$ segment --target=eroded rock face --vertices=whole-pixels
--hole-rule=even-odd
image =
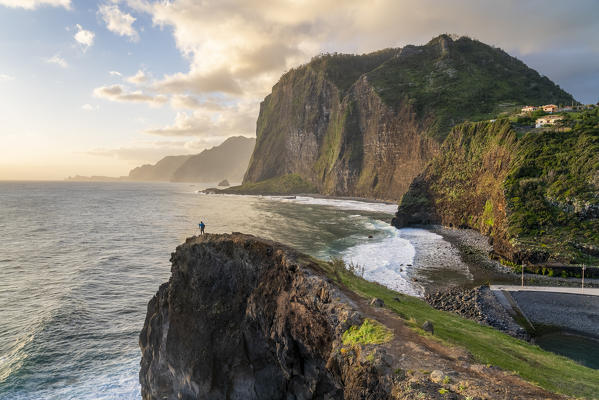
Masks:
[[[383,102],[364,75],[344,94],[332,83],[326,79],[322,71],[317,71],[307,66],[291,74],[284,76],[262,103],[257,124],[257,143],[243,183],[255,182],[292,173],[298,174],[314,185],[322,194],[388,199],[399,199],[407,190],[412,179],[423,170],[426,164],[437,152],[439,144],[435,139],[421,134],[433,121],[418,118],[415,111],[408,101],[400,102],[394,109]]]
[[[326,364],[339,337],[353,323],[360,323],[361,316],[344,303],[332,299],[344,297],[319,274],[305,267],[291,250],[285,251],[269,242],[241,234],[216,236],[212,235],[189,239],[172,254],[172,276],[168,283],[163,284],[149,304],[146,322],[140,336],[140,345],[143,353],[140,376],[143,399],[217,399],[342,398],[343,389],[338,375],[327,369]],[[329,365],[340,365],[331,360]]]

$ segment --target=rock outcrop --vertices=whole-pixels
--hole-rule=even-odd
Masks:
[[[405,326],[401,319],[382,307],[370,307],[369,300],[340,288],[327,278],[318,262],[283,245],[242,234],[206,235],[189,239],[172,254],[172,275],[168,283],[163,284],[148,305],[146,320],[140,336],[142,355],[140,378],[143,400],[210,399],[409,399],[426,398],[494,398],[499,395],[511,398],[559,398],[496,369],[474,364],[472,358],[459,349],[443,347],[437,342],[425,338]],[[444,378],[436,381],[421,371],[442,370]],[[359,332],[363,329],[378,339],[367,342]],[[373,329],[383,333],[375,336]]]
[[[389,49],[361,56],[337,54],[320,56],[284,75],[261,104],[257,125],[257,143],[244,179],[246,184],[294,174],[314,185],[321,194],[399,200],[416,176],[421,173],[431,158],[438,153],[440,145],[452,126],[468,119],[494,115],[504,109],[519,104],[541,104],[547,102],[572,102],[572,97],[520,61],[500,50],[465,37],[454,40],[449,35],[442,35],[423,46],[409,46],[399,49]]]
[[[144,399],[231,399],[344,398],[344,388],[340,380],[341,369],[348,368],[339,352],[341,334],[353,324],[359,325],[362,319],[342,293],[327,281],[317,266],[288,248],[249,236],[238,234],[187,239],[172,256],[172,276],[169,282],[161,286],[157,294],[149,303],[146,323],[139,339],[143,354],[140,377]],[[359,385],[362,379],[372,379],[373,372],[364,369],[364,377],[355,377],[354,385]],[[388,384],[372,389],[376,392],[388,388]]]

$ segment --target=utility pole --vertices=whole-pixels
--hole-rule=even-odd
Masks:
[[[582,266],[582,285],[581,287],[583,293],[584,291],[584,283],[585,267],[586,267],[584,263]]]
[[[521,286],[524,287],[524,272],[525,264],[523,263],[521,267],[522,272],[521,277]]]

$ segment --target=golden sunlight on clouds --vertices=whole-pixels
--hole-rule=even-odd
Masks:
[[[115,101],[145,101],[149,104],[164,103],[162,99],[157,100],[152,93],[158,93],[171,99],[170,103],[175,109],[182,106],[181,98],[175,99],[177,95],[187,96],[186,104],[196,103],[192,114],[178,112],[172,125],[145,131],[150,134],[191,136],[214,135],[223,124],[214,121],[232,118],[249,122],[239,133],[253,132],[256,115],[252,119],[236,116],[233,108],[202,110],[205,98],[219,93],[221,103],[241,103],[243,108],[257,110],[257,105],[285,71],[308,61],[322,51],[366,52],[388,47],[398,47],[408,44],[423,44],[440,33],[451,32],[470,34],[489,43],[529,51],[547,46],[547,40],[562,41],[559,27],[548,32],[533,28],[548,21],[560,19],[560,8],[540,11],[532,5],[509,0],[499,3],[458,0],[452,2],[392,0],[377,0],[373,2],[350,0],[341,3],[331,0],[293,0],[271,1],[262,0],[234,1],[209,1],[181,0],[169,2],[136,0],[127,0],[127,5],[139,12],[148,13],[156,26],[172,28],[177,47],[189,61],[189,70],[163,76],[151,81],[144,76],[146,87],[140,87],[144,94],[138,92],[126,94],[124,89],[101,87],[96,90],[96,95]],[[237,122],[226,124],[236,129],[241,125]],[[229,129],[220,132],[229,134]]]
[[[113,139],[100,151],[86,153],[89,161],[95,156],[102,165],[113,147],[114,154],[131,154],[122,149],[133,149],[138,140],[155,140],[159,136],[197,143],[211,143],[232,135],[254,136],[260,103],[283,73],[324,52],[362,53],[409,44],[422,44],[442,33],[464,34],[502,48],[519,57],[523,54],[553,55],[553,60],[572,59],[562,76],[592,74],[581,69],[578,57],[560,57],[559,52],[574,51],[592,56],[587,65],[592,66],[599,60],[599,44],[589,38],[596,37],[596,1],[580,0],[576,8],[565,2],[547,5],[539,0],[523,2],[515,0],[493,1],[456,0],[452,1],[422,0],[344,0],[244,0],[107,0],[87,5],[91,19],[70,22],[69,46],[78,51],[75,56],[56,43],[46,44],[44,54],[37,55],[37,62],[50,71],[50,80],[57,82],[82,73],[77,64],[84,58],[110,54],[111,64],[85,80],[86,97],[79,96],[72,107],[95,123],[94,117],[112,119],[117,105],[122,108],[121,121],[132,132],[119,144],[117,136],[125,133],[113,125],[105,130]],[[68,0],[0,0],[0,5],[39,11],[49,8],[73,16],[82,4]],[[171,64],[167,58],[153,64],[145,59],[149,47],[153,56],[165,50],[146,40],[155,39],[160,34],[170,39],[162,44],[182,57]],[[27,81],[18,69],[0,70],[0,84],[4,86]],[[164,143],[150,145],[151,151],[139,144],[139,154],[157,154],[155,147],[163,146],[163,151],[185,151],[181,144],[172,148]],[[131,121],[142,117],[143,109],[148,123],[136,124]],[[552,63],[538,62],[542,66],[561,72]],[[27,147],[27,141],[22,139],[14,146]],[[6,98],[5,104],[13,104],[12,96]],[[15,116],[14,127],[18,131],[19,120]],[[94,137],[94,146],[102,139]],[[133,108],[138,115],[128,115]]]

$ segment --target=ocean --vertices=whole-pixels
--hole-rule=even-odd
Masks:
[[[169,254],[188,237],[198,233],[198,222],[203,220],[209,233],[244,232],[280,241],[319,258],[340,257],[363,266],[365,278],[379,281],[395,289],[414,295],[422,294],[422,287],[413,282],[415,249],[412,243],[414,235],[441,244],[441,236],[421,229],[395,230],[388,223],[397,206],[391,204],[299,197],[295,198],[209,195],[198,194],[201,185],[159,183],[6,182],[0,184],[0,350],[0,399],[140,399],[138,376],[140,358],[138,335],[143,325],[147,303],[170,274]]]

